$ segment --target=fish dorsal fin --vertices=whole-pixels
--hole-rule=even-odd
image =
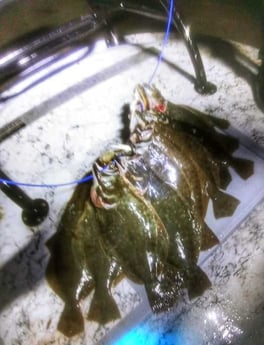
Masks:
[[[208,226],[205,222],[204,225],[204,230],[202,234],[202,241],[201,250],[204,251],[209,249],[213,247],[214,246],[219,244],[219,240],[215,234],[213,232]]]

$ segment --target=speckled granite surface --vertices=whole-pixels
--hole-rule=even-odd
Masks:
[[[169,313],[153,317],[146,308],[141,308],[143,297],[127,282],[118,285],[114,293],[119,300],[123,317],[127,316],[119,328],[109,325],[102,327],[87,322],[84,335],[68,340],[56,331],[56,325],[63,306],[59,298],[55,296],[44,280],[44,273],[49,254],[45,242],[55,230],[64,206],[72,193],[73,187],[54,189],[24,188],[32,198],[43,197],[50,203],[49,217],[39,227],[30,229],[22,223],[20,209],[0,193],[0,344],[8,345],[19,344],[94,344],[99,341],[107,343],[124,329],[130,329],[141,320],[143,328],[158,335],[157,339],[150,338],[138,328],[137,344],[197,344],[262,344],[263,337],[264,301],[264,249],[263,202],[248,215],[246,204],[243,209],[246,219],[236,227],[234,232],[203,264],[213,283],[212,288],[203,296],[192,303],[184,303]],[[123,46],[95,53],[32,89],[1,105],[0,128],[16,119],[21,119],[27,123],[27,127],[0,143],[0,163],[3,170],[16,180],[34,183],[65,182],[79,178],[91,167],[92,161],[112,143],[121,142],[124,131],[124,105],[130,102],[135,84],[148,81],[157,61],[155,57],[135,46]],[[229,120],[232,126],[258,145],[260,155],[264,147],[264,114],[256,107],[248,81],[250,72],[216,56],[216,51],[203,45],[202,54],[209,80],[217,84],[218,92],[210,96],[200,96],[193,90],[192,79],[193,70],[183,43],[177,40],[172,40],[166,50],[165,57],[171,64],[162,63],[154,80],[156,85],[168,99],[176,103],[186,104]],[[133,43],[143,42],[150,46],[160,47],[161,37],[153,35],[129,38]],[[260,165],[258,173],[259,193],[264,194]],[[247,145],[254,149],[254,145],[246,141]],[[256,52],[249,50],[254,58]],[[88,300],[82,309],[87,308]]]

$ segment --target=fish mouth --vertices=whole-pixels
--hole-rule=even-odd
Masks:
[[[111,186],[111,178],[118,174],[117,173],[116,163],[113,161],[106,163],[100,156],[94,163],[92,169],[94,179],[94,183],[91,189],[90,195],[92,202],[95,207],[100,208],[109,209],[115,207],[115,196],[113,195],[114,187]],[[111,164],[111,170],[109,167]]]
[[[134,149],[129,145],[118,144],[120,145],[112,145],[113,150],[109,151],[102,156],[96,159],[93,165],[92,172],[93,170],[93,175],[97,184],[101,184],[103,178],[111,177],[115,176],[119,174],[123,174],[127,167],[126,160],[127,155],[130,157],[134,155]]]
[[[115,193],[116,183],[116,178],[123,175],[124,177],[127,165],[126,161],[127,161],[126,157],[120,153],[120,149],[119,150],[115,151],[111,151],[105,155],[98,158],[94,163],[92,169],[94,179],[94,183],[91,190],[90,196],[93,203],[95,207],[99,208],[110,209],[116,207],[116,197]],[[125,152],[131,155],[132,149],[131,147]],[[124,154],[123,150],[121,150]]]
[[[154,85],[150,85],[145,83],[141,85],[139,84],[138,84],[135,89],[135,103],[134,107],[138,112],[153,111],[157,112],[162,113],[166,112],[167,108],[167,102],[159,91]],[[141,109],[138,109],[138,105],[139,105]]]

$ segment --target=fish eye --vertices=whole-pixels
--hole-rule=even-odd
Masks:
[[[107,166],[107,170],[111,171],[116,170],[116,165],[115,160],[113,160],[110,162],[109,163]]]

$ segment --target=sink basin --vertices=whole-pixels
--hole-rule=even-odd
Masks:
[[[166,98],[177,104],[184,104],[230,121],[230,127],[227,131],[240,138],[240,148],[234,155],[254,160],[255,166],[254,175],[245,181],[234,175],[228,191],[242,202],[232,217],[215,220],[210,206],[207,215],[208,223],[219,237],[221,244],[201,255],[199,262],[212,281],[212,287],[202,296],[189,303],[184,297],[172,311],[158,315],[152,315],[143,288],[125,279],[115,287],[113,292],[121,311],[121,320],[102,326],[86,321],[84,334],[68,339],[56,330],[58,320],[63,307],[62,301],[50,288],[45,279],[45,270],[50,253],[45,244],[55,231],[64,208],[72,193],[74,185],[57,187],[24,185],[20,187],[33,199],[42,198],[48,202],[50,210],[48,216],[40,225],[30,227],[24,224],[21,218],[21,209],[2,193],[0,195],[0,345],[23,344],[87,344],[143,345],[174,344],[188,345],[263,344],[264,296],[263,292],[264,274],[264,215],[263,210],[264,182],[264,115],[256,106],[246,75],[252,71],[239,59],[228,60],[230,44],[217,46],[204,40],[199,44],[208,79],[218,86],[214,95],[199,95],[194,89],[193,69],[184,44],[178,37],[172,37],[165,49],[163,58],[153,82]],[[92,52],[86,47],[78,47],[36,74],[22,79],[4,91],[8,101],[0,103],[0,166],[13,180],[27,184],[59,184],[77,180],[90,170],[93,161],[113,144],[124,142],[127,132],[127,106],[132,99],[133,90],[136,84],[148,81],[156,66],[163,35],[154,33],[127,36],[126,43],[116,47],[107,48],[103,41],[98,40]],[[236,45],[237,56],[256,60],[257,50],[250,46]],[[31,78],[37,78],[38,82],[34,87],[26,87],[34,82]],[[84,311],[89,304],[89,299],[81,305]],[[7,135],[9,128],[16,128],[11,135]],[[225,55],[217,54],[220,50],[226,50]]]

